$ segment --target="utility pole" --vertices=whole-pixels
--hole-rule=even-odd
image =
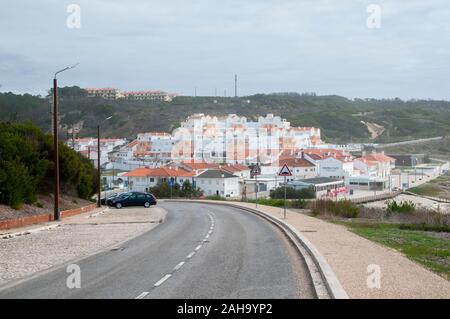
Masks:
[[[59,144],[58,137],[58,112],[59,114],[58,103],[57,80],[55,73],[53,84],[53,144],[54,152],[53,156],[54,164],[54,221],[60,221],[59,200],[59,193],[60,189],[59,180],[59,147],[58,142]]]
[[[239,75],[235,74],[235,98],[239,97],[238,96],[237,90],[238,76]]]
[[[97,172],[98,192],[97,197],[98,195],[97,202],[97,207],[100,208],[101,206],[101,158],[100,139],[100,123],[97,127],[97,162],[98,168]],[[101,122],[102,123],[112,118],[112,115]]]
[[[100,208],[101,206],[101,168],[100,157],[101,159],[100,150],[100,125],[98,125],[97,128],[97,159],[98,167],[97,174],[98,186],[98,190],[97,207]]]
[[[67,67],[56,72],[54,76],[53,83],[53,144],[54,152],[53,152],[54,170],[54,220],[59,222],[60,218],[59,203],[60,190],[59,157],[59,144],[58,133],[59,119],[58,96],[58,92],[57,75],[65,71],[75,68],[78,64],[68,67]]]
[[[75,135],[74,130],[74,124],[72,124],[72,149],[75,150],[75,138],[74,133]]]

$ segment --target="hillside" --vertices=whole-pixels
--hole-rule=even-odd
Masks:
[[[134,137],[138,132],[153,131],[171,131],[188,116],[195,113],[204,113],[212,115],[225,115],[233,113],[253,119],[271,113],[281,116],[296,126],[314,126],[322,128],[324,139],[331,142],[389,142],[424,137],[450,135],[450,101],[403,101],[399,99],[358,99],[352,100],[338,96],[317,96],[313,94],[301,94],[292,93],[264,95],[260,94],[246,97],[234,98],[210,97],[177,97],[171,102],[155,103],[140,101],[110,101],[88,98],[70,88],[62,91],[60,104],[63,135],[72,124],[83,122],[83,128],[80,133],[81,136],[95,135],[95,126],[108,116],[114,116],[103,129],[105,136],[112,137]],[[27,95],[15,95],[11,93],[2,93],[0,97],[0,114],[2,121],[31,121],[47,131],[51,129],[51,105],[48,99]]]
[[[5,204],[19,210],[25,204],[35,204],[39,206],[38,196],[47,194],[53,191],[53,178],[54,174],[52,158],[53,154],[52,136],[45,134],[38,128],[31,124],[16,124],[0,123],[0,204]],[[61,192],[66,195],[89,199],[96,188],[96,171],[90,161],[68,147],[61,143],[60,148],[60,172]]]

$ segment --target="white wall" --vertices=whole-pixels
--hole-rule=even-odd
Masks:
[[[239,197],[239,177],[231,178],[202,178],[198,177],[194,180],[196,180],[196,186],[203,190],[205,196],[216,195],[219,191],[219,196],[226,197]]]

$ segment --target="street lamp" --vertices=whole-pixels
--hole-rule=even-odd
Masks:
[[[97,141],[98,169],[98,177],[97,175],[98,181],[98,190],[97,207],[100,208],[101,206],[101,165],[100,160],[101,156],[100,145],[100,125],[109,120],[114,116],[110,116],[102,121],[97,127]]]
[[[58,117],[59,113],[58,104],[57,81],[57,75],[65,71],[75,68],[78,64],[72,65],[74,66],[67,67],[56,72],[54,76],[53,83],[53,132],[54,154],[54,200],[54,221],[60,221],[59,200],[59,193],[60,189],[59,180],[59,157],[58,124]]]

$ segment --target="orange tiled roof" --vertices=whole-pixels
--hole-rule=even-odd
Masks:
[[[296,158],[293,157],[289,158],[284,158],[279,160],[279,166],[284,166],[285,164],[289,166],[290,168],[295,167],[312,167],[316,166],[312,163],[304,159]]]
[[[370,166],[374,166],[380,163],[395,162],[395,159],[386,155],[383,153],[370,153],[372,154],[365,155],[356,159],[358,160],[365,163]]]
[[[166,167],[162,167],[158,168],[138,168],[124,175],[126,177],[150,177],[148,176],[155,177],[191,177],[196,175],[192,172],[189,172],[183,169],[177,169]]]

